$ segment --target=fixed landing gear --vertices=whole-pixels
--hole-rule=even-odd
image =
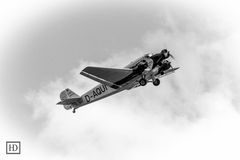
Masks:
[[[73,112],[74,113],[76,113],[76,109],[74,107]]]
[[[139,80],[139,84],[142,86],[145,86],[147,84],[147,80],[143,78]]]
[[[153,82],[154,87],[155,86],[158,86],[160,84],[160,80],[159,79],[155,79]]]

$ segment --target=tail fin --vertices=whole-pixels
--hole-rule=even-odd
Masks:
[[[61,101],[63,101],[67,99],[76,98],[80,98],[80,96],[75,93],[68,88],[66,89],[60,93],[60,97]],[[64,108],[68,110],[69,109],[73,108],[73,106],[71,105],[64,105]]]
[[[80,96],[75,93],[68,88],[66,89],[60,93],[60,99],[63,100],[70,98],[79,98]]]

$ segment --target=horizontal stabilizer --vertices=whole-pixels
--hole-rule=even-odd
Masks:
[[[80,74],[81,74],[89,78],[98,82],[106,85],[116,89],[122,86],[123,79],[125,79],[133,73],[133,70],[129,69],[121,69],[109,68],[91,67],[86,67],[86,68],[82,70]]]
[[[76,104],[81,104],[83,101],[84,100],[80,97],[76,98],[71,98],[63,100],[57,103],[57,105],[70,105],[75,103]]]

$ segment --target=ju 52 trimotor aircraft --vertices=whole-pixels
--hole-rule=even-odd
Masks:
[[[172,73],[180,67],[174,68],[171,66],[171,62],[167,60],[169,57],[174,58],[167,49],[163,49],[160,53],[151,54],[147,54],[143,56],[132,62],[125,67],[121,69],[111,68],[107,68],[95,67],[89,66],[83,69],[80,74],[85,76],[100,83],[98,85],[81,96],[78,95],[69,89],[66,89],[60,93],[60,97],[61,101],[56,104],[63,105],[65,109],[70,110],[68,109],[73,109],[73,114],[77,108],[78,108],[96,101],[107,97],[122,91],[127,90],[141,86],[145,86],[148,82],[152,82],[154,86],[158,86],[160,83],[159,77],[160,78],[167,75]]]

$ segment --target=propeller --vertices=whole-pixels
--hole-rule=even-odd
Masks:
[[[175,57],[171,54],[170,53],[168,50],[169,57],[171,57],[174,61],[175,59]]]
[[[163,49],[160,53],[155,54],[155,56],[157,59],[155,63],[158,64],[160,63],[158,62],[164,61],[162,60],[169,58],[167,57],[171,57],[174,61],[175,59],[175,57],[171,54],[170,53],[167,49]]]

